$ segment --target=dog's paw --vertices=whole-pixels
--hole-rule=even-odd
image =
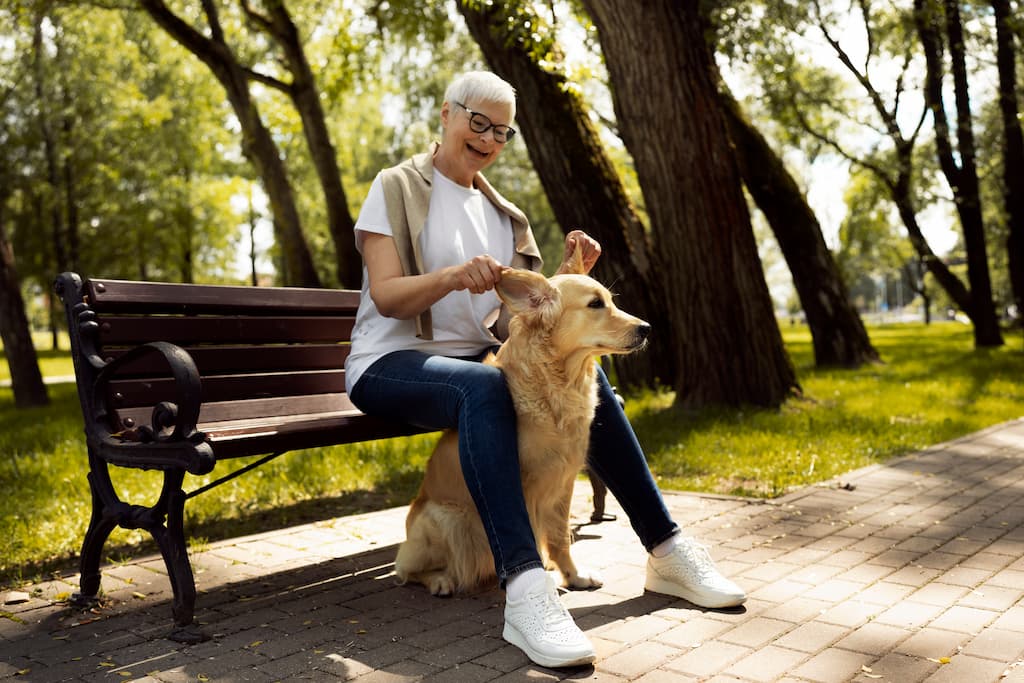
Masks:
[[[427,587],[433,595],[440,597],[450,597],[454,592],[454,583],[449,576],[441,575],[435,575],[429,579]]]
[[[566,584],[570,589],[581,590],[599,588],[603,585],[603,581],[599,574],[595,571],[578,571],[575,575],[567,577]]]

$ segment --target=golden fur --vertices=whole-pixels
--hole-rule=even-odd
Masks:
[[[617,309],[608,290],[590,277],[580,274],[557,275],[547,279],[534,272],[506,269],[496,290],[512,314],[508,339],[489,362],[503,370],[516,408],[522,485],[531,522],[545,565],[559,569],[567,586],[584,589],[601,585],[598,578],[578,570],[569,552],[571,538],[569,515],[574,479],[585,463],[592,420],[597,403],[596,359],[599,355],[631,352],[644,344],[649,325]],[[435,596],[469,590],[495,580],[494,564],[484,529],[462,475],[456,431],[443,434],[428,464],[423,484],[406,517],[407,539],[399,548],[395,565],[399,581],[423,583]],[[583,270],[578,252],[570,262],[578,274]]]

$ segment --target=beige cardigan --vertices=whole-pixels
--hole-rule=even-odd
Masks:
[[[433,158],[439,143],[432,143],[430,151],[416,155],[398,165],[380,172],[388,218],[404,275],[423,274],[423,265],[419,239],[426,220],[431,195],[433,171]],[[527,218],[521,210],[503,197],[486,181],[482,174],[477,174],[474,180],[475,187],[490,200],[493,205],[511,218],[515,253],[510,266],[540,272],[542,264],[541,255]],[[416,317],[416,335],[424,339],[433,339],[431,313],[428,309]],[[498,323],[499,337],[504,337],[507,321],[503,307],[503,314]]]

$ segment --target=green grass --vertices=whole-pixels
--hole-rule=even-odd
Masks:
[[[854,370],[815,370],[807,328],[786,328],[783,332],[805,394],[775,411],[760,410],[687,412],[673,408],[673,392],[652,392],[628,398],[627,409],[662,488],[770,497],[936,443],[1024,415],[1024,357],[1019,336],[1009,338],[1006,348],[974,351],[970,329],[954,323],[873,327],[869,334],[886,362]],[[0,538],[5,539],[0,557],[0,586],[35,578],[52,571],[72,568],[90,513],[81,420],[74,384],[50,385],[51,406],[39,409],[15,411],[11,389],[0,388],[0,488]],[[435,437],[420,436],[289,454],[189,502],[186,511],[190,537],[209,540],[404,503],[413,497]],[[115,480],[123,498],[141,504],[155,499],[161,478],[158,473],[118,470]],[[116,530],[105,550],[114,561],[154,549],[144,532]],[[43,373],[52,376],[71,374],[67,352],[42,352]],[[211,477],[187,477],[186,491],[206,483]],[[228,463],[239,468],[246,460]]]
[[[974,350],[971,330],[953,322],[930,325],[904,325],[869,328],[870,336],[885,362],[853,370],[814,368],[810,335],[805,327],[783,331],[805,397],[789,401],[778,411],[706,411],[696,415],[672,408],[672,393],[652,393],[629,402],[626,407],[662,488],[771,497],[912,451],[1024,415],[1024,357],[1019,336],[1008,338],[1006,347],[992,350]]]

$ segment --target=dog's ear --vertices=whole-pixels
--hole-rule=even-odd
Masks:
[[[496,287],[498,295],[514,315],[529,317],[541,317],[552,314],[557,307],[559,294],[557,289],[551,285],[543,275],[526,270],[508,268],[503,271],[501,280]]]
[[[584,266],[583,251],[578,242],[573,242],[572,252],[565,258],[565,268],[564,272],[571,274],[587,274]]]

